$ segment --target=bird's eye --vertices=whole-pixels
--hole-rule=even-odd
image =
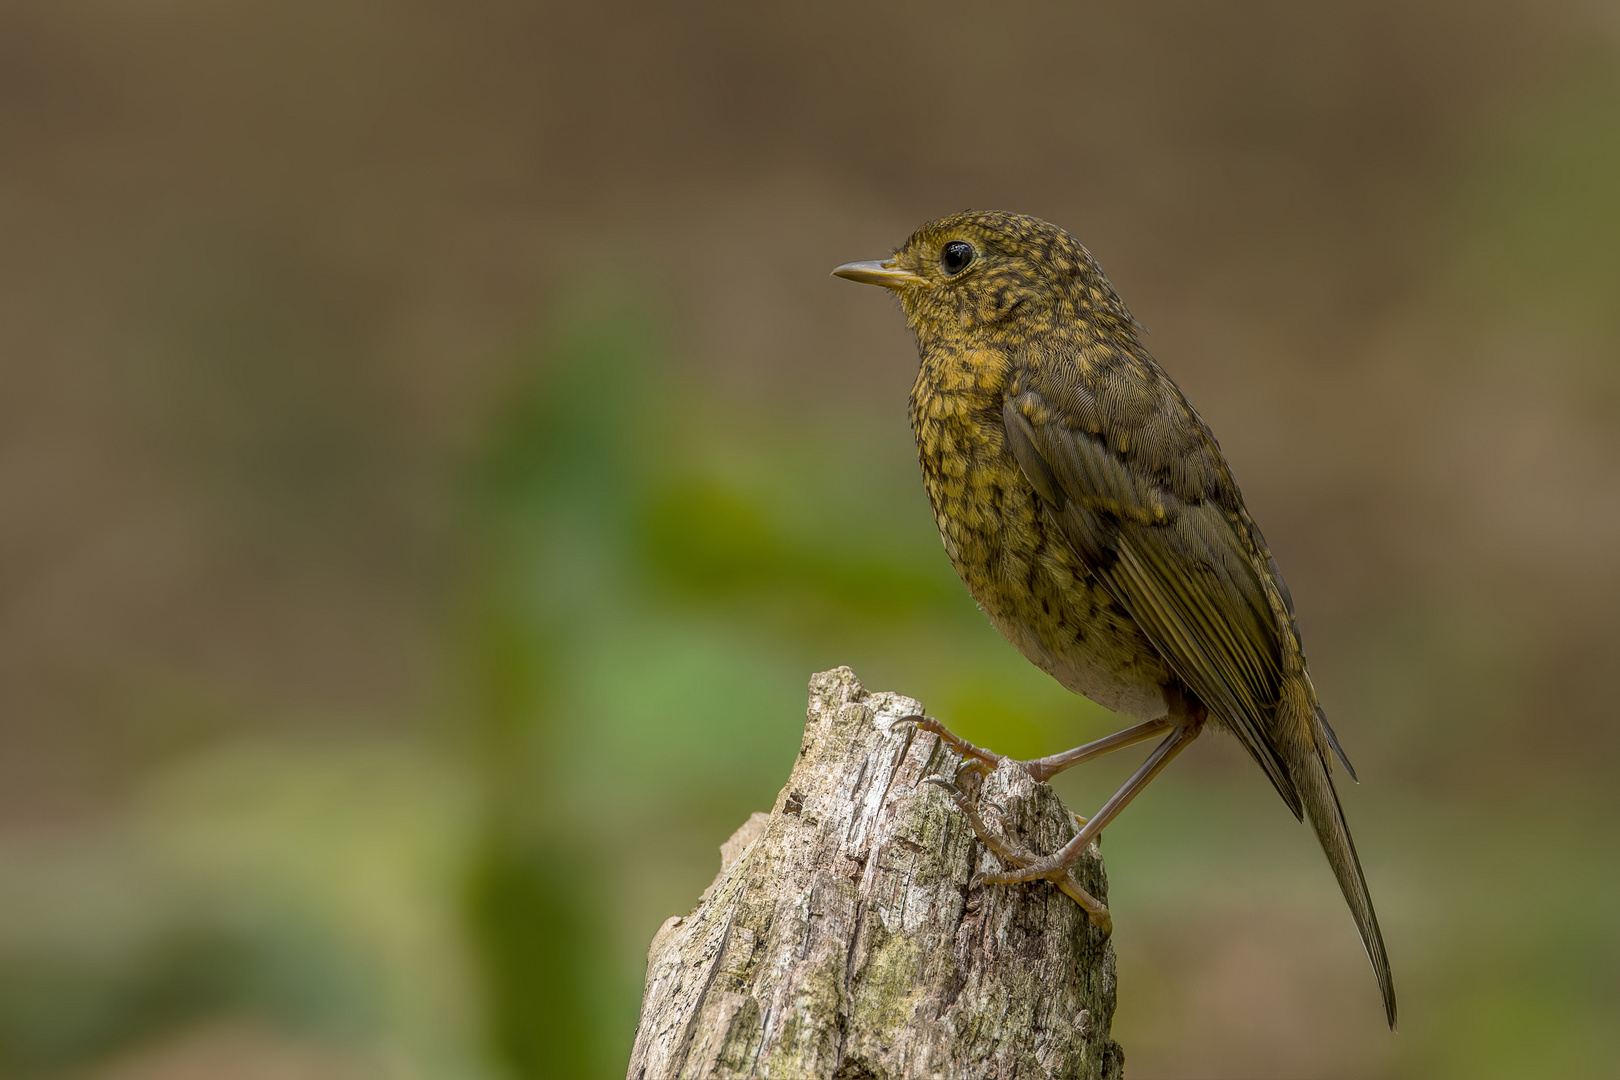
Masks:
[[[946,243],[941,252],[941,263],[945,272],[949,276],[955,275],[964,269],[972,262],[976,255],[974,247],[968,242],[957,240]]]

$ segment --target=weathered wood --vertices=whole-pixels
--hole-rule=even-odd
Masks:
[[[723,869],[690,915],[667,920],[652,942],[642,1012],[629,1072],[630,1078],[760,1077],[886,1080],[911,1077],[1119,1078],[1124,1056],[1109,1034],[1115,999],[1114,955],[1106,935],[1049,882],[1011,886],[970,885],[974,872],[1000,868],[948,794],[923,778],[952,772],[957,760],[931,735],[894,721],[923,711],[917,702],[893,693],[868,694],[847,667],[812,677],[807,723],[797,762],[770,815],[755,814],[723,849]],[[1034,784],[1020,767],[1003,767],[985,779],[977,800],[986,820],[1027,849],[1052,851],[1074,835],[1074,820],[1047,786]],[[1074,870],[1081,887],[1106,902],[1106,880],[1095,847]]]

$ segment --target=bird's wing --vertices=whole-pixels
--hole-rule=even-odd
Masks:
[[[1301,812],[1300,796],[1284,759],[1275,720],[1283,674],[1282,633],[1236,491],[1207,430],[1174,389],[1149,408],[1135,410],[1134,423],[1103,424],[1097,411],[1109,409],[1109,400],[1072,383],[1056,390],[1027,389],[1006,400],[1003,417],[1009,444],[1024,472],[1080,556],[1158,649],[1172,671],[1253,755],[1297,817]]]

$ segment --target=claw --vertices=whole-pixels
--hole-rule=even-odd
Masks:
[[[1089,921],[1101,931],[1106,938],[1112,935],[1112,918],[1108,908],[1078,885],[1071,874],[1066,872],[1062,879],[1053,881],[1061,891],[1086,911]]]
[[[977,758],[968,757],[962,759],[956,773],[958,779],[964,774],[975,773],[981,776],[987,776],[994,771],[994,766],[984,760]]]
[[[955,750],[965,758],[973,758],[984,764],[986,773],[993,770],[1000,761],[1002,756],[973,744],[949,731],[941,722],[931,717],[914,715],[901,718],[894,723],[915,723],[919,731],[926,731],[936,735],[941,741]]]

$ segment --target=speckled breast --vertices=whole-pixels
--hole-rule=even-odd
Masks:
[[[1031,661],[1067,688],[1111,709],[1146,721],[1166,714],[1160,688],[1169,677],[1161,658],[1127,613],[1099,584],[1045,512],[1007,446],[1002,420],[1002,386],[1006,385],[1005,363],[980,352],[946,362],[926,358],[911,395],[911,416],[925,485],[945,549],[969,591],[1001,634]]]

